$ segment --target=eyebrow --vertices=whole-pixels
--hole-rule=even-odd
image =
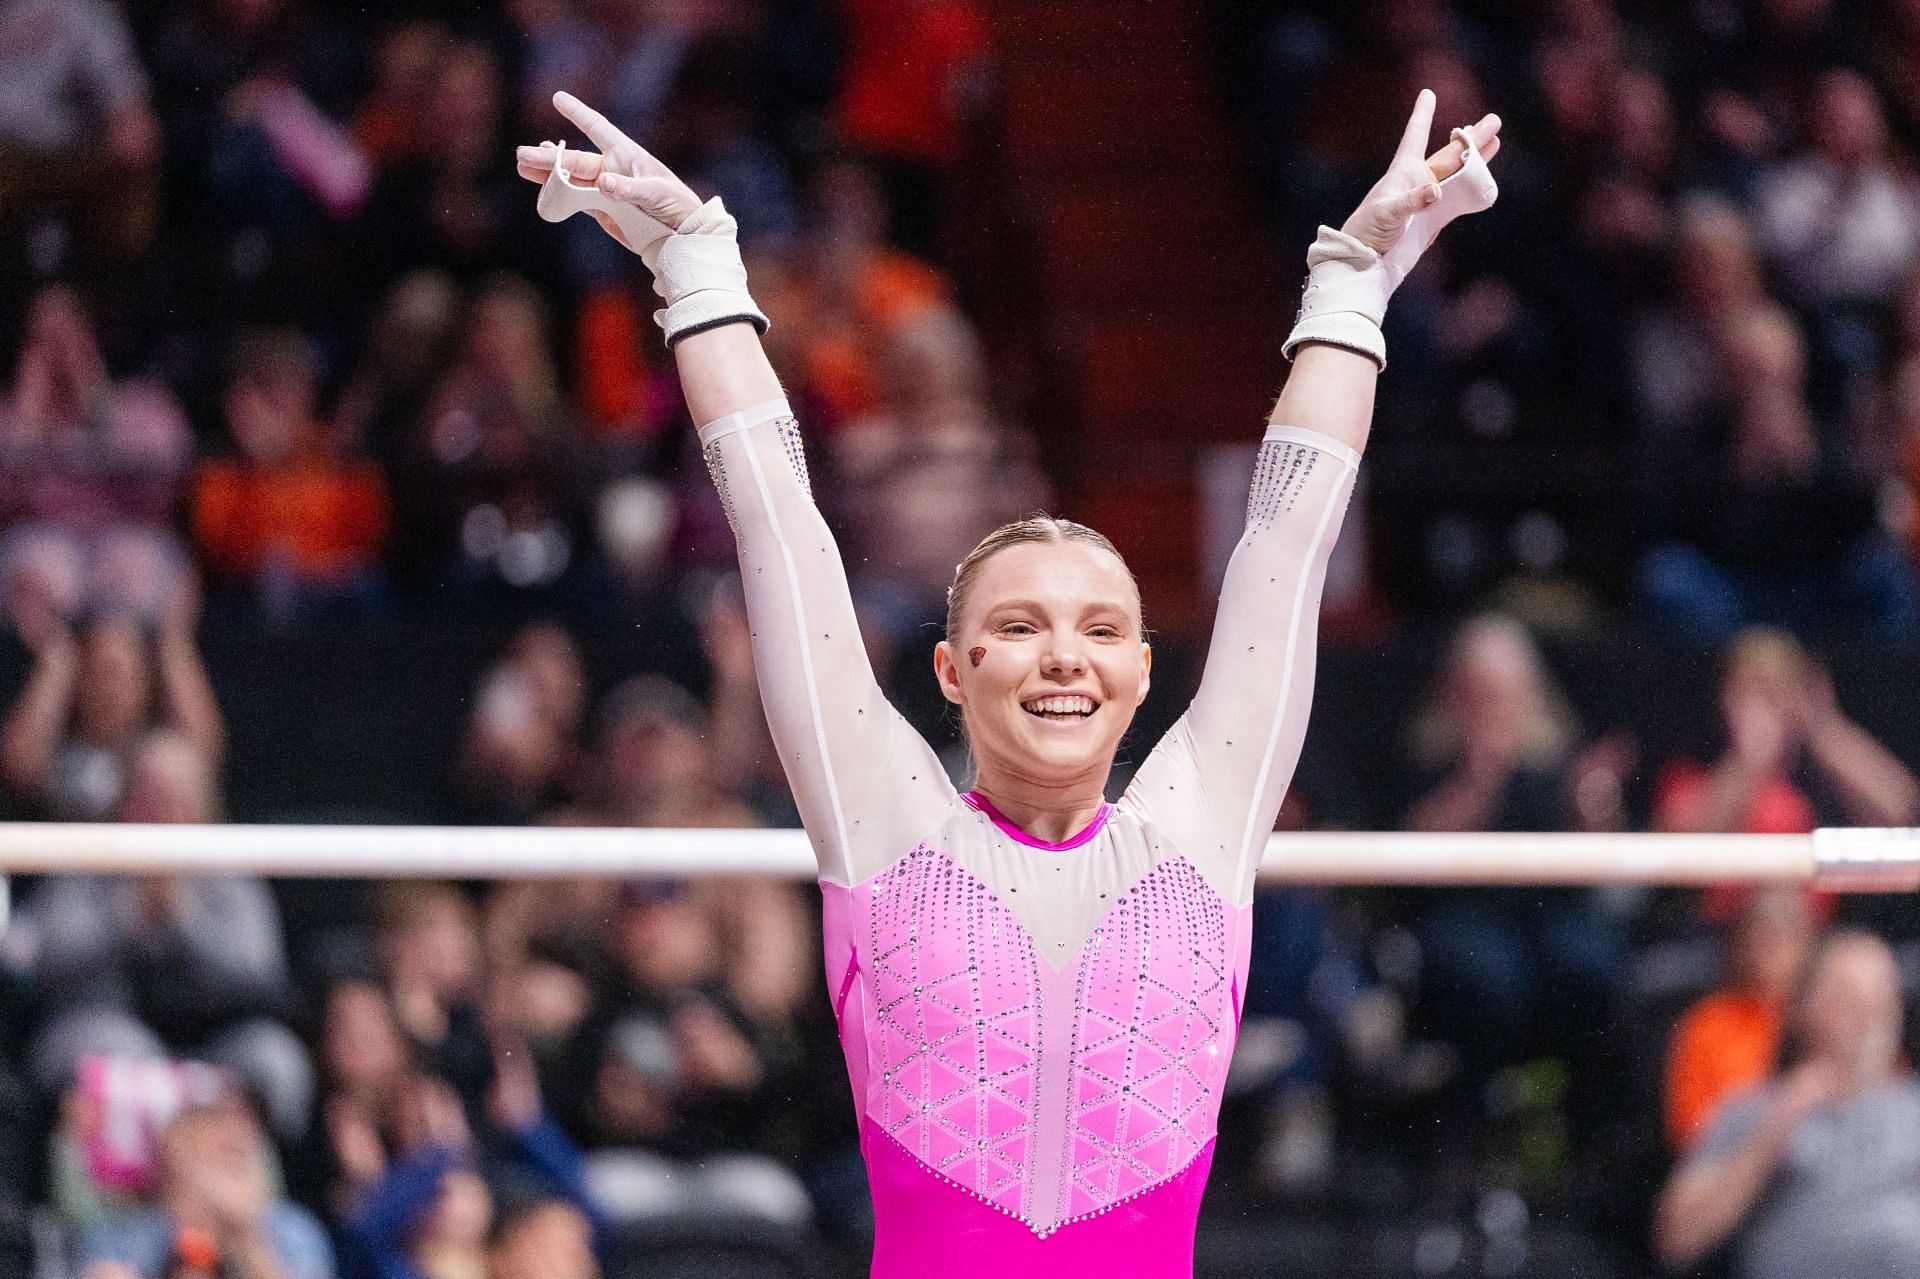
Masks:
[[[1024,610],[1040,613],[1048,613],[1050,606],[1031,599],[1021,598],[998,602],[989,609],[988,616],[992,616],[1007,611]],[[1097,601],[1086,606],[1082,611],[1082,616],[1110,610],[1132,620],[1132,610],[1130,606],[1118,601]]]

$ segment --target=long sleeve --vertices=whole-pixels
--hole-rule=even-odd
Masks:
[[[1228,564],[1203,678],[1190,708],[1155,748],[1130,787],[1129,797],[1201,867],[1241,901],[1249,899],[1254,875],[1299,757],[1311,705],[1320,600],[1329,560],[1357,474],[1358,454],[1332,438],[1299,428],[1270,426],[1257,458],[1244,533]]]
[[[801,437],[786,401],[776,399],[710,423],[699,432],[708,465],[736,537],[758,681],[773,739],[825,879],[849,885],[875,873],[940,825],[952,806],[953,790],[930,747],[885,700],[864,649],[843,564],[826,523],[812,500]]]

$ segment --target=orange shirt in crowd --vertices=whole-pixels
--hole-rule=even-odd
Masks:
[[[338,465],[309,460],[266,471],[239,459],[220,459],[203,464],[193,486],[191,520],[195,543],[212,569],[231,578],[252,578],[271,562],[282,561],[303,579],[335,583],[373,564],[388,530],[388,504],[380,472],[370,464]]]
[[[987,21],[971,0],[844,0],[843,8],[849,20],[851,43],[839,106],[840,127],[855,144],[875,152],[938,167],[951,161],[959,148],[953,98],[957,76],[966,65],[984,55],[988,46]]]
[[[1771,1002],[1749,994],[1724,992],[1706,996],[1692,1007],[1678,1025],[1668,1054],[1666,1084],[1666,1132],[1675,1150],[1686,1151],[1704,1130],[1720,1104],[1733,1094],[1766,1078],[1773,1065],[1781,1026],[1781,1009]]]
[[[1804,834],[1812,832],[1819,822],[1812,801],[1783,774],[1775,774],[1756,787],[1736,829],[1728,833],[1761,834]],[[1711,784],[1711,770],[1691,760],[1681,760],[1668,764],[1657,779],[1655,803],[1656,825],[1666,827],[1665,815],[1695,803]],[[1708,888],[1703,895],[1702,913],[1710,921],[1725,922],[1737,915],[1749,892],[1747,885],[1719,885]]]

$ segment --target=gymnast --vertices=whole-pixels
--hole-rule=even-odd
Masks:
[[[933,673],[959,709],[978,771],[972,789],[957,794],[931,749],[887,702],[867,661],[840,557],[810,494],[801,435],[758,338],[767,323],[749,295],[731,218],[718,199],[705,201],[595,111],[564,92],[554,102],[599,154],[548,143],[516,153],[549,221],[584,211],[647,263],[665,305],[658,315],[737,543],[759,682],[774,740],[817,858],[824,906],[826,972],[852,1085],[875,1210],[874,1277],[1118,1274],[1155,1279],[1191,1275],[1196,1224],[1246,977],[1254,876],[1300,751],[1308,718],[1322,583],[1367,436],[1385,348],[1379,327],[1392,291],[1449,220],[1491,205],[1499,119],[1490,115],[1426,157],[1436,101],[1423,90],[1389,169],[1340,231],[1323,227],[1312,249],[1302,310],[1284,349],[1294,364],[1260,446],[1244,532],[1228,566],[1203,680],[1193,701],[1114,804],[1104,797],[1115,752],[1148,688],[1151,662],[1135,580],[1106,537],[1074,522],[1037,515],[990,532],[957,568]]]

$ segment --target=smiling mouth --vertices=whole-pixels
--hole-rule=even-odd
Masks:
[[[1097,710],[1098,704],[1090,697],[1083,695],[1048,695],[1023,701],[1022,707],[1025,712],[1034,717],[1055,722],[1071,722],[1087,719]]]

